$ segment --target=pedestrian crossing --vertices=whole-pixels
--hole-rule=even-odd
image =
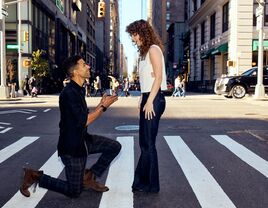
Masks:
[[[219,181],[211,174],[209,170],[196,155],[194,151],[190,148],[182,137],[178,135],[173,135],[169,136],[162,136],[165,142],[178,165],[181,169],[188,183],[202,208],[231,208],[238,207],[224,191]],[[131,190],[131,186],[133,181],[135,165],[135,154],[139,154],[134,151],[134,136],[122,136],[115,139],[121,143],[122,148],[120,153],[112,163],[109,169],[105,184],[111,189],[102,194],[98,207],[101,208],[130,208],[135,207],[134,195]],[[249,167],[256,170],[267,178],[268,176],[268,162],[246,147],[236,141],[227,135],[210,135],[210,139],[217,141],[220,147],[228,150],[243,162],[247,163]],[[42,200],[48,191],[38,186],[35,193],[31,190],[31,197],[27,198],[21,195],[19,189],[7,202],[1,202],[3,208],[32,207],[38,207],[39,202]],[[11,157],[40,138],[38,137],[23,137],[16,142],[0,150],[0,164],[8,160],[12,160]],[[56,152],[43,164],[40,170],[51,176],[57,178],[63,172],[64,167]],[[3,191],[0,186],[0,193]],[[182,177],[179,173],[177,177]]]

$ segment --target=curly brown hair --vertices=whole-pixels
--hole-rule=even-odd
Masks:
[[[159,36],[155,31],[153,27],[146,21],[142,19],[133,22],[126,27],[126,32],[130,34],[130,35],[134,35],[138,34],[142,43],[141,46],[136,46],[138,47],[138,51],[140,55],[140,57],[144,58],[149,50],[150,46],[154,44],[159,46],[163,53],[163,45]]]

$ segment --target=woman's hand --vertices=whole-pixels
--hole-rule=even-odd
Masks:
[[[147,101],[143,109],[143,110],[145,113],[145,119],[152,120],[155,115],[155,113],[153,108],[153,104],[154,103],[150,102]]]

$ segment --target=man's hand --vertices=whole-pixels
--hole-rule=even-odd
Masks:
[[[99,105],[102,105],[107,108],[111,105],[118,100],[118,96],[114,94],[110,96],[107,96],[107,94],[104,94],[101,100]]]

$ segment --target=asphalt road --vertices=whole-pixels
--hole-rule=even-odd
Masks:
[[[119,141],[123,147],[120,154],[100,180],[109,186],[110,191],[102,194],[91,191],[86,191],[77,199],[71,199],[54,192],[39,188],[28,198],[23,197],[18,191],[21,180],[23,166],[28,166],[36,169],[40,168],[51,175],[64,179],[63,167],[56,154],[56,148],[58,137],[59,110],[58,109],[58,96],[40,96],[36,98],[25,98],[15,101],[0,101],[0,176],[1,180],[0,191],[0,207],[8,207],[69,208],[73,207],[102,208],[196,208],[202,207],[207,208],[229,208],[233,207],[244,208],[268,208],[268,134],[268,101],[256,101],[248,97],[241,100],[227,99],[214,95],[191,94],[184,98],[175,98],[167,97],[167,107],[160,124],[157,142],[161,191],[157,194],[131,193],[131,186],[134,170],[139,156],[138,133],[138,112],[137,107],[138,97],[133,96],[126,98],[122,97],[95,122],[88,128],[88,132],[94,134],[100,134]],[[90,109],[97,105],[101,98],[87,98],[87,102]],[[91,166],[99,155],[90,155],[86,166]]]

